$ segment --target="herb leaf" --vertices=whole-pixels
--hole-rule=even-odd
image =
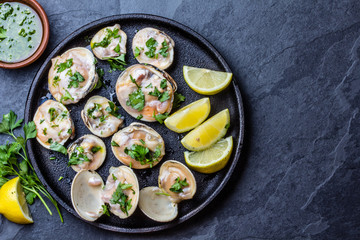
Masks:
[[[155,119],[156,120],[161,124],[163,124],[163,122],[169,115],[169,113],[159,114],[155,115],[155,111],[154,110],[153,116]]]
[[[163,90],[164,89],[167,87],[167,80],[166,79],[162,79],[161,84],[160,82],[160,86]]]
[[[126,147],[124,150],[124,153],[128,155],[135,160],[140,162],[141,165],[148,164],[150,164],[150,167],[152,167],[152,164],[156,161],[158,161],[158,159],[161,154],[161,145],[157,146],[157,147],[155,150],[155,152],[150,151],[147,147],[141,145],[135,144],[134,144],[129,148]]]
[[[159,52],[165,59],[168,55],[168,49],[169,47],[166,41],[164,40],[162,43],[162,47],[159,51]]]
[[[155,56],[156,46],[157,48],[158,44],[157,41],[153,38],[152,37],[150,38],[146,41],[146,47],[147,47],[149,51],[145,52],[145,55],[150,58],[154,58]]]
[[[74,100],[74,99],[68,91],[69,90],[65,90],[65,94],[61,97],[60,102],[63,103],[61,102],[66,101],[70,99],[70,100]]]
[[[68,87],[68,88],[75,87],[73,88],[78,88],[80,82],[84,82],[85,80],[83,76],[77,71],[70,77],[71,82],[70,80]]]
[[[129,98],[126,103],[127,105],[132,107],[134,109],[140,111],[145,107],[145,98],[144,93],[140,90],[142,89],[139,89],[133,92],[134,93],[129,94]]]
[[[113,194],[111,200],[110,198],[110,203],[113,204],[119,204],[120,206],[121,211],[125,213],[128,217],[128,212],[131,208],[132,207],[131,202],[132,199],[128,199],[129,197],[122,191],[132,187],[132,185],[131,184],[127,184],[119,183],[116,190]]]
[[[67,59],[66,62],[61,63],[57,65],[56,64],[57,69],[57,73],[63,72],[65,69],[70,68],[73,64],[73,59],[71,58],[72,59]]]
[[[108,102],[109,106],[105,109],[110,114],[120,119],[121,118],[121,114],[117,112],[119,109],[113,102],[109,101]]]
[[[120,37],[119,33],[118,35],[119,29],[117,28],[113,30],[106,28],[107,34],[101,42],[96,43],[92,44],[91,48],[101,47],[105,48],[111,43],[111,39],[113,38],[115,39]],[[121,42],[121,39],[120,40]]]
[[[50,148],[51,150],[59,152],[65,155],[67,155],[67,149],[62,145],[55,141],[51,143]]]
[[[111,146],[118,147],[120,146],[114,141],[112,141],[111,144]]]
[[[128,64],[125,61],[125,54],[121,54],[120,56],[114,57],[108,57],[103,59],[106,60],[107,60],[110,65],[111,70],[114,71],[118,70],[122,71],[126,69],[125,68],[124,66]]]
[[[176,193],[180,193],[183,192],[183,187],[185,187],[189,185],[187,182],[186,177],[184,180],[180,181],[180,179],[178,176],[175,180],[175,182],[171,187],[169,190]]]
[[[185,101],[185,96],[182,95],[182,94],[175,92],[174,95],[174,100],[173,104],[174,108],[176,108],[180,106],[181,102]]]
[[[99,146],[95,146],[91,148],[91,152],[94,153],[94,154],[102,149],[103,148]]]
[[[106,216],[110,216],[110,214],[108,208],[106,204],[104,204],[102,205],[103,211],[103,212]]]

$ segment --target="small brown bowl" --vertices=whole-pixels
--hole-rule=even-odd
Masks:
[[[7,3],[8,2],[19,2],[27,5],[36,11],[42,23],[43,30],[43,34],[41,42],[37,49],[31,56],[26,59],[19,62],[9,63],[0,61],[0,68],[13,69],[24,67],[29,65],[38,59],[42,54],[46,48],[49,38],[49,22],[46,14],[44,10],[40,4],[37,1],[33,0],[6,0]],[[1,1],[1,2],[5,2],[6,1]]]

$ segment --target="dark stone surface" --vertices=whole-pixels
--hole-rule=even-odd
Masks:
[[[62,39],[74,30],[87,23],[105,16],[124,13],[149,13],[171,18],[192,28],[209,40],[223,55],[230,65],[238,81],[244,98],[246,122],[244,148],[240,163],[229,183],[218,197],[203,211],[190,220],[173,229],[151,234],[134,235],[114,233],[92,227],[64,211],[65,224],[60,223],[58,217],[49,215],[39,201],[30,207],[35,223],[28,226],[15,225],[0,217],[0,239],[119,239],[287,239],[360,239],[360,233],[360,148],[359,144],[360,50],[360,1],[352,1],[261,1],[136,1],[47,1],[39,1],[48,14],[51,26],[50,43],[43,57],[33,64],[20,70],[0,70],[0,99],[1,105],[0,114],[5,114],[11,109],[21,116],[24,112],[25,98],[34,75],[46,56]],[[9,139],[1,136],[1,143]]]

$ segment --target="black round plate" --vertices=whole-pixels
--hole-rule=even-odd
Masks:
[[[152,27],[162,30],[175,40],[175,58],[171,67],[166,70],[178,84],[178,91],[185,96],[186,100],[181,106],[186,105],[205,96],[196,93],[190,89],[183,79],[182,70],[183,65],[206,68],[215,70],[231,72],[230,68],[223,58],[211,44],[197,33],[185,26],[172,20],[157,16],[141,14],[129,14],[107,17],[90,23],[72,33],[59,44],[52,52],[41,67],[33,80],[27,99],[25,111],[25,122],[31,121],[39,105],[46,100],[52,97],[48,90],[47,77],[52,58],[74,47],[85,47],[90,49],[89,40],[96,32],[105,27],[119,23],[122,29],[128,36],[126,60],[129,66],[136,63],[131,48],[131,42],[137,30],[147,27]],[[179,215],[174,221],[167,223],[158,223],[146,217],[138,208],[132,216],[126,219],[120,219],[115,216],[103,216],[90,224],[113,231],[124,232],[152,232],[172,227],[192,217],[212,201],[219,193],[227,182],[239,159],[243,140],[244,124],[243,107],[240,92],[234,79],[231,85],[225,90],[220,93],[210,97],[211,107],[211,116],[226,108],[230,110],[231,125],[226,136],[232,135],[234,139],[234,150],[227,166],[219,172],[212,174],[202,174],[193,171],[197,184],[197,191],[193,199],[181,202],[179,206]],[[29,156],[37,174],[52,196],[68,211],[78,217],[72,206],[70,194],[71,182],[76,173],[67,164],[67,157],[59,153],[50,151],[43,147],[33,138],[27,145]],[[157,131],[164,138],[166,149],[166,155],[160,163],[152,169],[140,170],[134,170],[138,178],[140,189],[147,186],[157,186],[157,181],[160,165],[167,160],[174,159],[184,163],[183,148],[179,140],[186,134],[178,134],[171,131],[164,126],[157,123],[145,123]],[[101,95],[113,101],[119,106],[114,89],[120,71],[110,72],[107,62],[99,60],[97,65],[105,70],[106,88],[95,90],[77,104],[67,105],[75,124],[76,134],[76,139],[85,134],[90,133],[81,120],[80,112],[89,98],[94,95]],[[107,149],[106,162],[96,171],[106,180],[110,166],[118,166],[122,164],[114,157],[110,147],[110,138],[104,139]],[[120,112],[125,118],[125,127],[137,120],[131,117],[120,106]],[[50,160],[51,156],[56,156],[57,160]],[[65,177],[60,181],[58,180],[60,176]]]

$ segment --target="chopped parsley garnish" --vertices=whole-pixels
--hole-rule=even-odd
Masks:
[[[183,187],[189,186],[189,184],[187,182],[186,177],[184,180],[180,181],[180,179],[178,176],[175,180],[175,182],[171,187],[169,190],[175,193],[179,193],[183,192]]]
[[[92,119],[98,118],[96,117],[92,114],[96,111],[100,112],[101,108],[101,104],[95,103],[94,102],[94,107],[88,109],[87,111],[87,115],[92,118],[94,118]]]
[[[58,114],[58,113],[55,108],[49,108],[48,112],[50,115],[50,120],[51,122],[55,120],[57,118]]]
[[[51,128],[55,128],[60,126],[59,125],[51,125]]]
[[[61,79],[60,80],[59,76],[55,76],[53,79],[53,86],[58,86],[58,83]]]
[[[170,92],[166,91],[162,93],[156,88],[158,87],[155,87],[154,91],[150,92],[149,91],[149,95],[154,96],[159,98],[157,99],[161,102],[163,102],[169,99],[170,97],[169,93]]]
[[[145,141],[142,139],[138,140],[144,145],[145,145]]]
[[[105,87],[103,76],[104,76],[104,70],[101,68],[96,68],[96,71],[98,75],[98,80],[96,84],[93,89],[98,89],[102,87],[103,85],[106,89],[106,85]]]
[[[72,133],[72,129],[70,129],[72,128],[68,129],[67,133],[71,135]]]
[[[153,88],[152,83],[148,84],[145,88],[152,88],[152,86]]]
[[[112,141],[111,144],[111,146],[118,147],[120,146],[114,141]]]
[[[120,37],[119,33],[118,35],[119,29],[117,28],[113,30],[106,28],[107,34],[101,42],[95,43],[91,46],[92,49],[97,47],[101,47],[106,48],[111,42],[112,37],[113,39],[120,38]],[[120,41],[121,43],[121,38]]]
[[[152,37],[150,38],[146,41],[146,46],[148,49],[147,53],[146,51],[145,54],[146,56],[150,58],[154,58],[155,56],[156,46],[157,48],[158,44],[157,41],[153,38]]]
[[[136,88],[140,88],[140,87],[137,83],[135,79],[133,78],[131,74],[129,75],[130,77],[130,79],[132,83],[133,83],[138,87]]]
[[[143,115],[141,114],[136,117],[137,120],[141,120],[143,117]]]
[[[66,62],[58,64],[57,66],[56,64],[57,69],[57,73],[63,72],[65,69],[70,68],[73,64],[73,59],[71,58],[72,59],[67,59]]]
[[[71,95],[67,90],[65,90],[65,94],[61,97],[60,102],[63,103],[61,102],[66,101],[70,99],[70,100],[74,100],[74,99]]]
[[[59,181],[61,181],[63,178],[63,176],[60,176],[58,180]]]
[[[50,148],[51,150],[59,152],[65,155],[67,154],[67,149],[62,145],[57,142],[52,142],[50,146]]]
[[[121,118],[121,114],[117,112],[119,109],[113,102],[109,101],[108,102],[109,106],[105,109],[110,114],[120,119]]]
[[[145,50],[142,48],[140,48],[136,47],[134,51],[134,56],[135,58],[139,56],[141,52],[141,50]]]
[[[47,133],[47,128],[44,128],[43,131],[43,135],[45,135],[46,137]]]
[[[41,119],[40,122],[41,125],[45,120],[46,119]]]
[[[103,59],[106,60],[107,60],[110,65],[111,71],[115,71],[118,70],[122,71],[125,70],[125,67],[123,66],[127,65],[125,61],[125,54],[121,54],[120,56],[114,57],[108,57]]]
[[[124,150],[124,153],[128,155],[135,160],[140,162],[141,165],[148,164],[150,164],[150,167],[152,167],[152,164],[156,161],[157,161],[159,157],[161,154],[161,147],[160,145],[156,147],[155,152],[150,151],[148,148],[141,145],[135,144],[134,144],[129,148],[126,147]]]
[[[63,111],[61,114],[61,118],[64,119],[64,118],[68,117],[68,111]]]
[[[120,54],[120,46],[118,43],[117,45],[114,49],[115,52],[119,54]]]
[[[104,116],[106,115],[102,115],[100,118],[100,123],[103,123],[106,119],[108,116],[109,115]]]
[[[70,77],[71,82],[70,80],[68,87],[68,88],[75,87],[73,88],[78,88],[80,82],[84,82],[85,80],[83,76],[77,71]]]
[[[228,129],[230,127],[230,123],[228,123],[225,125],[225,129]]]
[[[140,111],[145,107],[145,98],[144,93],[140,90],[142,89],[139,89],[133,92],[134,93],[129,94],[129,98],[126,102],[127,107],[128,106],[130,106],[134,109]]]
[[[103,212],[106,216],[110,216],[110,214],[108,208],[106,204],[103,204],[102,206]]]
[[[156,119],[154,120],[157,120],[161,125],[165,119],[169,116],[169,113],[159,114],[155,115],[155,110],[153,113],[153,117]]]
[[[176,108],[180,106],[181,102],[185,101],[185,96],[182,95],[182,94],[175,92],[174,94],[174,98],[173,107]]]
[[[0,27],[0,40],[2,40],[6,38],[7,36],[6,37],[6,32],[7,30],[2,27]]]
[[[70,156],[69,163],[68,161],[68,166],[73,165],[77,165],[81,164],[85,162],[90,162],[90,159],[86,156],[88,155],[84,154],[84,149],[80,146],[81,147],[76,147],[76,149]]]
[[[127,184],[119,183],[116,190],[113,194],[111,200],[110,198],[110,203],[113,204],[119,204],[120,206],[121,211],[125,213],[128,217],[128,212],[131,208],[132,207],[131,203],[131,199],[127,199],[130,198],[122,191],[131,188],[132,186],[131,184]]]
[[[112,177],[115,182],[117,179],[117,177],[113,174],[112,173]]]
[[[168,55],[168,49],[169,47],[166,41],[164,40],[162,43],[162,47],[159,51],[159,52],[165,59]]]
[[[163,90],[164,89],[167,87],[167,80],[166,79],[162,79],[161,84],[160,82],[160,86]]]
[[[157,195],[161,195],[170,196],[170,194],[163,192],[158,192],[154,193]]]
[[[95,154],[96,153],[102,149],[103,148],[99,146],[95,146],[91,148],[91,152]]]

